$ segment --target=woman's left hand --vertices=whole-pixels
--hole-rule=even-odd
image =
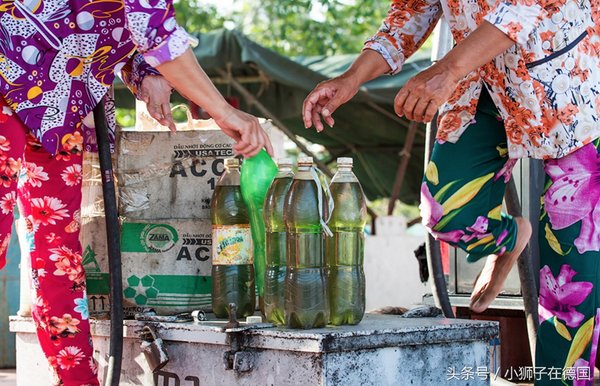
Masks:
[[[168,127],[172,132],[176,132],[176,128],[171,111],[170,98],[172,88],[167,80],[163,76],[149,75],[143,79],[141,86],[141,98],[146,103],[149,114],[162,125]]]
[[[397,115],[401,117],[404,116],[410,120],[421,122],[430,122],[434,117],[439,107],[451,97],[459,80],[452,69],[447,67],[440,62],[438,62],[410,79],[398,93],[395,99],[394,107]]]

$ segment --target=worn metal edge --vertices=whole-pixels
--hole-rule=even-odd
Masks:
[[[453,343],[476,341],[486,341],[499,336],[499,327],[498,322],[426,318],[410,319],[390,319],[389,315],[380,318],[400,325],[393,328],[366,329],[371,323],[377,323],[378,316],[371,316],[369,324],[354,326],[334,327],[311,330],[290,330],[279,328],[241,331],[245,348],[287,350],[311,353],[321,353],[417,345]],[[220,326],[194,323],[167,323],[126,320],[124,324],[124,338],[136,339],[143,326],[152,325],[164,341],[225,345],[229,344],[228,336]],[[13,316],[10,319],[10,331],[20,333],[35,333],[36,329],[32,318]],[[92,319],[90,322],[92,335],[98,337],[107,337],[111,334],[109,321]]]
[[[265,330],[260,333],[251,330],[246,332],[245,346],[260,349],[270,349],[289,350],[305,352],[322,353],[391,347],[482,341],[488,341],[499,336],[499,323],[485,321],[480,323],[458,324],[452,324],[437,326],[433,329],[431,325],[406,329],[359,330],[348,332],[321,330],[311,330],[299,333],[281,329]]]

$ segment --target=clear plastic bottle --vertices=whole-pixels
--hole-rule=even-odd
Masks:
[[[322,187],[314,179],[311,169],[313,164],[312,157],[299,158],[298,169],[285,200],[284,213],[287,235],[287,268],[285,288],[285,308],[286,326],[293,328],[313,328],[326,326],[329,318],[329,310],[327,302],[323,255],[323,232],[319,210],[318,190]]]
[[[326,239],[325,244],[327,272],[328,294],[330,310],[330,323],[334,325],[351,324],[357,324],[362,320],[365,310],[365,278],[363,266],[364,256],[364,228],[367,216],[366,202],[363,190],[358,180],[352,171],[353,162],[351,158],[337,158],[338,170],[329,186],[334,202],[334,209],[328,224],[334,236]]]
[[[215,316],[219,318],[227,318],[229,313],[228,308],[228,303],[235,303],[237,307],[236,317],[240,318],[253,315],[256,306],[255,289],[255,278],[253,262],[253,248],[248,213],[241,194],[240,183],[239,160],[232,158],[225,160],[225,172],[218,181],[213,194],[211,205],[212,235],[213,242],[212,281],[212,305]]]
[[[266,266],[264,300],[264,308],[267,321],[279,325],[285,324],[285,312],[284,303],[286,268],[287,261],[286,254],[286,231],[284,217],[284,208],[285,198],[290,188],[294,175],[292,169],[292,161],[287,158],[277,160],[279,171],[268,190],[264,205],[264,220],[266,231]]]

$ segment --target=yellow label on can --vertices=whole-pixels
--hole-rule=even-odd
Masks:
[[[213,225],[212,232],[213,245],[212,252],[213,258],[212,265],[234,265],[253,264],[253,247],[250,226],[247,224],[238,224],[236,225]]]

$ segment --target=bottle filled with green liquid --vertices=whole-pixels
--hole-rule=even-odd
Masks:
[[[306,329],[326,326],[329,318],[329,309],[327,302],[323,255],[323,228],[321,224],[321,216],[319,197],[323,196],[318,192],[322,188],[313,168],[313,161],[311,157],[306,157],[298,159],[298,169],[285,200],[284,215],[287,233],[287,267],[285,287],[285,309],[286,325],[291,328],[301,328]]]
[[[334,325],[348,324],[353,325],[357,324],[362,320],[365,310],[365,278],[363,266],[364,254],[364,227],[366,223],[367,211],[364,193],[358,180],[352,171],[353,163],[352,158],[337,158],[338,170],[334,176],[330,185],[331,194],[334,201],[334,209],[328,224],[334,236],[325,239],[325,249],[327,270],[328,296],[330,311],[330,323]]]
[[[263,215],[266,231],[266,265],[264,299],[264,310],[267,321],[279,325],[285,325],[284,293],[287,261],[286,254],[286,231],[284,217],[284,207],[285,199],[293,180],[292,162],[289,158],[278,159],[278,173],[270,186],[265,199]]]
[[[253,248],[248,213],[241,194],[240,183],[239,160],[234,158],[225,159],[225,171],[217,183],[213,195],[211,205],[212,235],[212,305],[214,314],[218,318],[227,318],[229,313],[228,308],[228,303],[235,303],[237,307],[236,317],[241,318],[253,315],[256,306],[255,289],[255,278],[253,262]]]

